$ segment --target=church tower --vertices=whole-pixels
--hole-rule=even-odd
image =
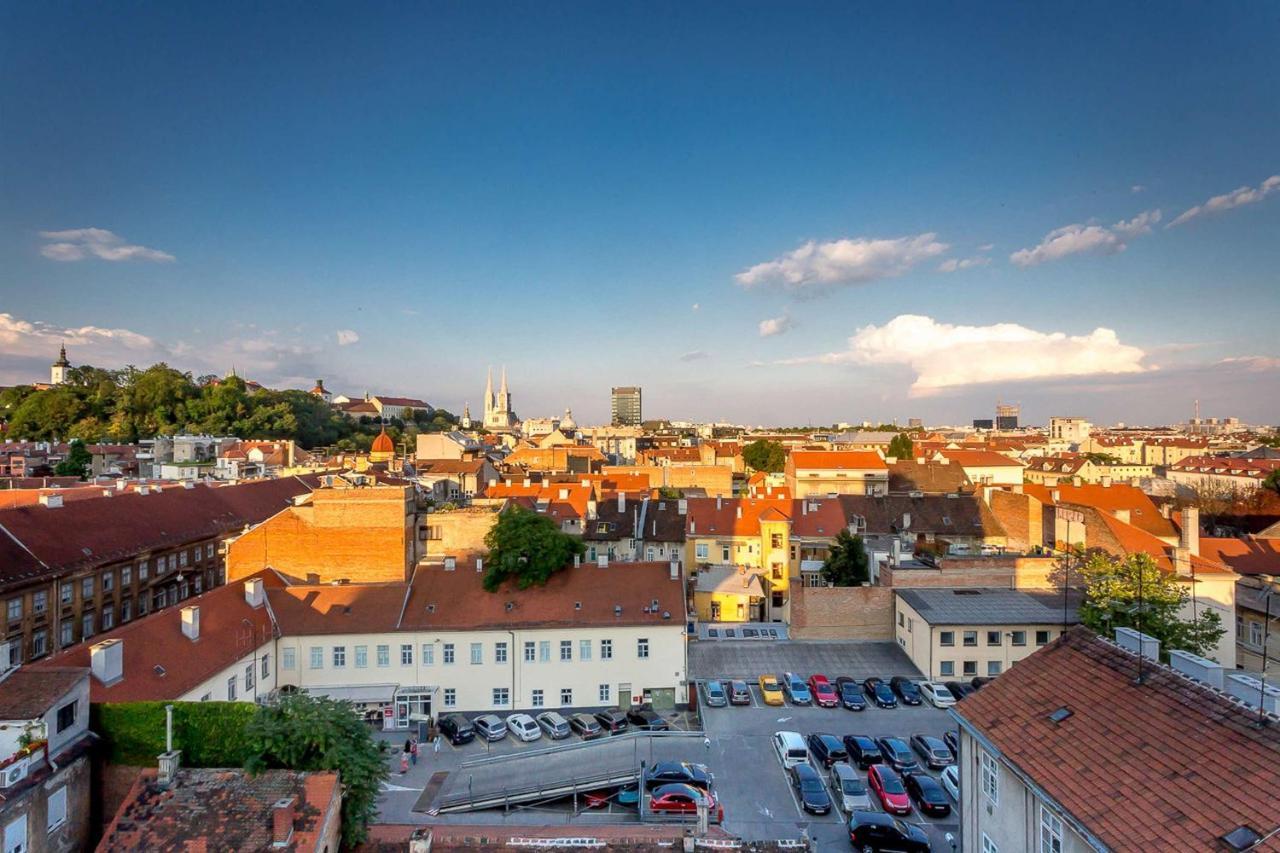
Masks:
[[[65,344],[60,349],[60,354],[58,360],[53,363],[51,367],[51,374],[50,383],[54,385],[59,385],[67,383],[67,372],[71,367],[65,351]]]

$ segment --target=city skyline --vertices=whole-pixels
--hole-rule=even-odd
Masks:
[[[455,412],[479,405],[485,364],[508,364],[515,408],[529,418],[572,410],[582,423],[607,423],[611,386],[643,386],[645,416],[775,425],[911,418],[958,424],[990,415],[997,399],[1018,400],[1029,422],[1075,413],[1100,423],[1185,421],[1196,398],[1205,414],[1272,423],[1280,397],[1275,234],[1280,227],[1280,118],[1254,107],[1280,97],[1266,9],[1170,7],[1157,16],[1099,5],[1059,13],[1027,8],[984,16],[817,7],[765,10],[739,21],[728,8],[671,6],[640,12],[584,6],[550,15],[527,6],[495,19],[472,9],[321,9],[303,19],[274,9],[157,10],[6,8],[0,105],[12,129],[0,143],[0,384],[44,380],[62,341],[72,362],[113,368],[164,361],[195,374],[237,372],[270,386],[307,388],[321,376],[334,393],[408,393]]]

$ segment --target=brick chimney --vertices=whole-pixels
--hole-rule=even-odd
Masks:
[[[277,800],[272,807],[272,836],[273,846],[285,847],[290,840],[294,830],[296,803],[296,797],[291,796]]]
[[[1189,551],[1191,555],[1199,556],[1199,541],[1200,537],[1199,512],[1198,507],[1185,507],[1182,512],[1182,522],[1179,546]]]

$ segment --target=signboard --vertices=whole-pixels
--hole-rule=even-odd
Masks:
[[[1078,523],[1083,524],[1085,520],[1084,514],[1078,510],[1059,507],[1056,511],[1057,518],[1062,521],[1069,523]]]

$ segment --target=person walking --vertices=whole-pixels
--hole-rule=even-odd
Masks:
[[[400,775],[406,775],[409,767],[409,754],[406,752],[402,752],[400,762]]]
[[[418,757],[419,745],[417,739],[411,736],[410,741],[410,757],[412,765],[416,766]]]

